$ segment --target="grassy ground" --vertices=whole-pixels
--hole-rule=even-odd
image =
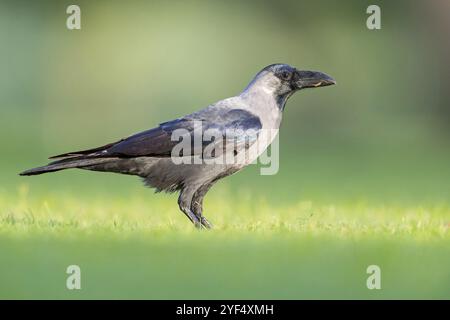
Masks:
[[[216,225],[215,231],[201,232],[193,229],[177,208],[175,195],[154,195],[137,184],[128,187],[126,194],[101,190],[98,185],[87,189],[53,188],[25,182],[15,187],[0,190],[0,298],[178,298],[182,299],[241,298],[281,299],[322,298],[450,298],[450,238],[449,234],[450,212],[449,204],[444,202],[427,205],[381,205],[363,201],[337,204],[300,200],[275,204],[249,191],[233,193],[225,185],[219,186],[206,200],[207,215]],[[66,267],[72,264],[80,265],[82,273],[82,290],[66,290]],[[382,290],[368,290],[366,286],[366,267],[374,264],[380,266],[382,273]]]

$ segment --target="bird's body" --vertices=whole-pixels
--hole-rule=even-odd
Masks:
[[[202,213],[203,197],[213,184],[220,179],[236,172],[251,163],[272,143],[280,126],[286,101],[296,91],[302,88],[330,85],[335,83],[333,79],[321,72],[299,71],[287,65],[277,64],[263,68],[240,95],[222,100],[203,109],[175,120],[163,123],[157,127],[134,135],[116,142],[98,148],[68,153],[54,157],[59,159],[46,166],[25,171],[20,175],[32,175],[72,168],[135,175],[143,178],[145,184],[159,191],[173,192],[180,191],[178,203],[180,208],[197,227],[212,227]],[[187,138],[194,139],[200,135],[203,139],[200,144],[189,144],[190,149],[183,149],[181,153],[173,153],[180,141],[173,137],[180,132],[179,138]],[[216,138],[220,136],[222,139],[204,139],[211,131]],[[205,151],[215,149],[211,156],[207,157]],[[227,161],[213,161],[220,159]]]

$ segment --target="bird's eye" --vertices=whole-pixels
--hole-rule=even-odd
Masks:
[[[291,73],[287,71],[283,71],[281,74],[281,78],[284,80],[289,80],[291,75]]]

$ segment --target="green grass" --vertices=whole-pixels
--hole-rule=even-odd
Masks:
[[[283,201],[283,205],[275,204],[249,191],[232,193],[224,186],[219,187],[206,199],[206,214],[216,225],[214,231],[196,231],[178,210],[175,195],[155,195],[136,184],[124,194],[86,187],[86,190],[64,188],[56,189],[23,184],[18,187],[0,191],[0,298],[115,298],[162,299],[166,298],[193,299],[237,298],[260,299],[347,298],[450,298],[450,206],[445,202],[428,205],[382,205],[361,201],[333,204],[303,200]],[[82,290],[68,291],[65,286],[67,265],[78,264],[82,272]],[[380,265],[382,273],[382,290],[368,290],[366,286],[366,267],[373,264]]]

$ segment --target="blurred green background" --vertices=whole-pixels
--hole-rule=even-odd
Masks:
[[[320,205],[352,205],[415,207],[440,206],[439,218],[449,222],[450,176],[450,57],[450,6],[448,1],[237,1],[10,1],[0,0],[0,188],[2,217],[32,211],[49,199],[62,199],[68,195],[86,205],[96,201],[110,205],[114,199],[123,202],[136,195],[145,202],[144,211],[161,200],[172,206],[169,213],[161,215],[187,228],[186,218],[176,212],[176,196],[153,195],[151,190],[143,190],[137,178],[108,174],[70,171],[30,178],[19,177],[17,172],[46,163],[47,156],[105,144],[204,107],[213,102],[239,93],[262,67],[277,62],[287,63],[302,69],[320,70],[334,77],[339,85],[319,90],[305,90],[292,97],[286,107],[280,138],[280,172],[274,176],[259,176],[259,167],[253,166],[219,183],[206,198],[206,215],[214,222],[218,199],[223,200],[223,195],[235,203],[252,201],[269,203],[272,208],[295,207],[299,201],[311,201]],[[16,269],[26,271],[26,261],[16,254],[32,243],[37,246],[46,236],[15,240],[10,227],[3,226],[3,258],[13,258]],[[2,297],[39,297],[39,284],[31,292],[14,282],[20,275],[3,277],[4,288],[17,288],[14,294],[2,291]],[[381,7],[382,29],[373,31],[366,29],[366,6],[377,3]],[[66,29],[66,7],[77,3],[81,8],[82,30]],[[435,296],[449,298],[449,259],[435,263],[444,281]],[[46,269],[39,257],[46,253],[58,260],[62,251],[43,243],[28,264]],[[89,246],[89,239],[83,237],[76,250]],[[279,297],[295,298],[299,295],[285,293]],[[189,247],[190,232],[182,242]],[[340,291],[338,285],[324,297]],[[256,259],[252,262],[256,269],[262,262]],[[201,241],[196,237],[192,249]],[[307,270],[316,269],[312,261]],[[436,253],[435,259],[448,250]],[[229,250],[239,246],[237,240]],[[44,297],[59,296],[53,292]],[[162,263],[159,270],[168,267]],[[437,246],[444,250],[443,242]]]
[[[297,198],[301,196],[333,200],[365,197],[380,200],[443,200],[449,197],[450,92],[447,87],[450,77],[447,5],[445,1],[418,2],[413,4],[408,1],[382,2],[382,29],[374,32],[366,28],[366,9],[370,1],[318,1],[313,4],[300,1],[277,2],[261,1],[181,1],[172,3],[139,1],[128,4],[118,1],[78,2],[82,9],[82,30],[69,31],[65,26],[68,1],[2,1],[0,13],[1,51],[0,97],[1,109],[1,177],[8,182],[51,183],[77,178],[79,174],[67,173],[30,180],[19,179],[15,174],[23,169],[44,163],[47,156],[103,144],[199,109],[215,101],[239,93],[261,68],[274,62],[285,62],[304,69],[317,69],[330,74],[338,80],[338,86],[319,91],[309,90],[296,95],[288,102],[281,134],[281,162],[279,175],[275,177],[255,177],[256,167],[224,181],[263,192],[267,186],[272,187],[268,197]],[[91,177],[83,174],[80,183],[96,184]],[[106,177],[97,175],[96,180],[111,181]]]

